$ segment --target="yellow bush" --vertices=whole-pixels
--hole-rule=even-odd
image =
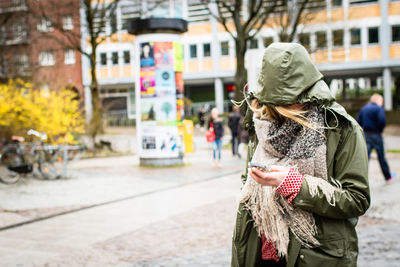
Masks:
[[[8,138],[12,135],[26,136],[26,132],[30,129],[46,133],[48,137],[48,142],[55,143],[75,143],[74,133],[75,134],[84,132],[84,120],[79,107],[79,101],[73,100],[76,94],[70,90],[65,89],[57,91],[44,92],[33,88],[31,84],[20,80],[11,80],[6,84],[0,84],[0,137],[4,138]]]

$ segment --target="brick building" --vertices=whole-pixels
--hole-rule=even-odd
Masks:
[[[81,54],[72,48],[71,42],[80,41],[79,1],[68,1],[69,5],[64,5],[62,1],[46,0],[42,1],[26,0],[1,0],[0,5],[0,80],[19,77],[31,81],[35,86],[46,90],[66,87],[75,88],[82,96]]]

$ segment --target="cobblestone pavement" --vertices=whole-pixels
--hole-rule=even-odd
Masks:
[[[8,224],[97,203],[132,196],[136,197],[118,202],[65,215],[0,232],[0,266],[229,266],[231,250],[231,238],[237,204],[237,195],[240,189],[239,172],[243,165],[242,161],[231,157],[230,151],[225,150],[223,155],[224,161],[221,169],[210,167],[210,154],[208,150],[199,148],[195,154],[186,157],[186,167],[162,169],[138,168],[137,159],[132,156],[106,159],[83,160],[72,166],[70,179],[51,181],[40,181],[26,178],[22,183],[11,186],[0,185],[1,199],[0,224]],[[374,154],[371,159],[369,172],[372,200],[367,216],[361,217],[358,227],[360,253],[358,266],[400,266],[400,162],[400,154],[387,154],[392,172],[397,172],[398,178],[386,185]]]

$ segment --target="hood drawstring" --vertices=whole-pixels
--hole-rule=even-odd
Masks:
[[[248,102],[247,103],[250,108],[251,105],[249,101],[250,100],[248,99],[253,97],[253,92],[250,92],[246,94],[246,92],[247,91],[243,90],[243,96],[244,96],[243,100],[239,101],[234,101],[236,100],[231,99],[231,102],[236,106],[240,108],[244,103],[244,102]]]
[[[339,126],[339,121],[335,113],[331,107],[328,107],[324,105],[321,106],[321,107],[324,111],[324,115],[325,125],[328,126],[323,128],[328,130],[335,129]],[[336,125],[334,126],[330,126],[327,119],[327,111],[328,111],[334,116],[336,123]]]

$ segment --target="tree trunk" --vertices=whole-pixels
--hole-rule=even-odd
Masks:
[[[244,97],[243,91],[245,86],[247,82],[247,72],[245,68],[245,59],[246,45],[246,41],[238,36],[237,40],[235,40],[236,46],[235,44],[236,58],[236,63],[235,84],[235,93],[234,100],[239,101],[243,99]]]

